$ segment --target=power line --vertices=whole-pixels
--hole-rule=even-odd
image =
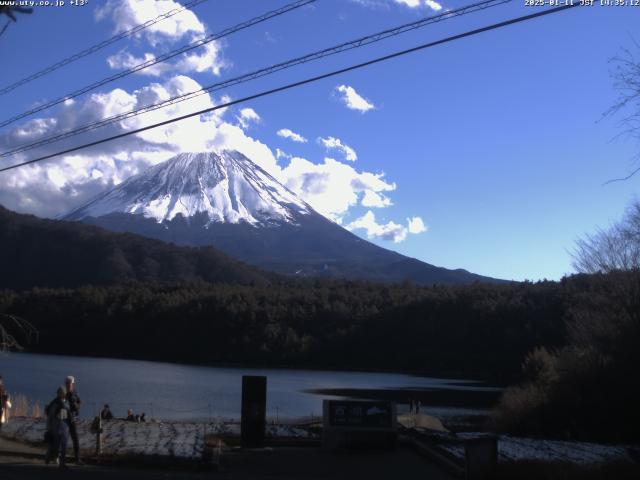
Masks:
[[[280,8],[268,12],[264,14],[221,31],[190,43],[172,51],[166,53],[158,57],[153,58],[119,73],[93,83],[82,88],[50,102],[40,105],[32,109],[0,122],[0,127],[6,126],[16,121],[74,98],[114,81],[170,59],[224,37],[289,12],[318,0],[298,0]]]
[[[98,51],[122,39],[132,36],[141,31],[175,15],[184,11],[191,9],[208,0],[192,0],[181,7],[173,9],[145,22],[113,36],[99,43],[89,47],[28,76],[0,89],[0,95],[3,95],[34,80],[46,75],[69,64]]]
[[[198,90],[175,96],[160,102],[117,114],[78,128],[50,136],[28,144],[21,145],[0,154],[0,158],[5,157],[46,145],[83,133],[139,115],[195,98],[218,90],[250,81],[259,78],[305,63],[313,61],[367,45],[435,23],[481,10],[511,2],[513,0],[485,0],[480,2],[430,17],[426,17],[416,21],[369,35],[283,62],[249,73],[204,87]]]
[[[371,60],[288,84],[235,100],[195,112],[177,117],[157,123],[68,149],[0,169],[0,173],[39,162],[58,156],[63,155],[142,132],[228,107],[288,90],[372,65],[422,50],[486,32],[563,11],[572,8],[580,6],[579,2],[549,9],[497,23],[455,35],[383,56]]]
[[[403,25],[318,51],[237,77],[213,84],[198,90],[179,95],[155,104],[145,106],[115,115],[76,129],[54,135],[29,144],[24,144],[0,154],[0,158],[8,156],[42,146],[135,116],[189,100],[210,92],[253,80],[295,66],[366,45],[447,19],[507,3],[513,0],[486,0],[481,2]]]

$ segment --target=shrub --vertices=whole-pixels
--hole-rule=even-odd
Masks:
[[[536,349],[527,356],[523,366],[522,383],[506,390],[492,418],[494,428],[515,434],[548,435],[598,441],[637,441],[640,428],[640,378],[637,373],[640,363],[640,271],[591,276],[587,279],[588,285],[582,285],[579,294],[571,296],[565,319],[568,333],[568,345],[551,353],[543,349]]]
[[[10,417],[21,417],[42,418],[43,415],[41,406],[36,402],[30,401],[26,395],[19,394],[12,397],[12,407],[10,410]]]

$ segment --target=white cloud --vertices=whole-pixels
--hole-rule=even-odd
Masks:
[[[289,139],[295,142],[300,143],[306,143],[307,139],[301,135],[287,128],[284,128],[277,131],[277,135],[283,138]]]
[[[353,87],[346,85],[340,85],[335,89],[340,94],[340,97],[344,104],[350,109],[359,111],[363,113],[375,108],[374,104],[369,101],[356,92],[356,91]]]
[[[0,203],[14,210],[45,216],[55,216],[85,201],[102,190],[116,185],[131,175],[167,159],[181,151],[201,151],[213,148],[221,138],[220,126],[224,123],[218,115],[211,114],[200,118],[196,117],[114,141],[88,148],[76,153],[7,172],[0,175]],[[36,140],[171,97],[182,92],[200,88],[199,84],[189,77],[176,76],[163,83],[153,83],[132,92],[117,89],[104,93],[95,93],[82,100],[65,104],[57,110],[55,118],[34,119],[0,135],[0,149],[5,150],[13,146]],[[15,163],[31,158],[36,154],[43,155],[161,121],[189,112],[203,109],[214,105],[208,94],[184,102],[122,121],[104,128],[13,157]]]
[[[174,71],[181,73],[197,72],[201,73],[209,71],[215,75],[220,75],[221,69],[227,66],[227,62],[221,57],[221,46],[219,42],[212,41],[203,46],[193,50],[189,53],[183,55],[174,65]]]
[[[362,229],[366,231],[367,236],[372,239],[378,239],[392,241],[395,243],[399,243],[405,240],[407,235],[407,229],[401,225],[391,221],[385,224],[381,224],[377,223],[374,213],[369,209],[363,216],[348,224],[345,228],[352,230]]]
[[[321,137],[317,139],[320,144],[324,146],[327,150],[336,149],[340,151],[344,156],[346,160],[351,161],[357,161],[357,155],[354,149],[347,145],[342,143],[340,139],[330,136],[325,138]]]
[[[225,148],[239,150],[324,215],[340,224],[353,206],[382,208],[391,205],[388,194],[396,189],[395,183],[388,181],[383,174],[356,170],[351,164],[327,157],[319,164],[276,149],[276,156],[267,145],[247,135],[241,126],[225,121],[223,111],[195,117],[86,149],[76,153],[0,174],[0,203],[14,210],[45,216],[55,216],[76,207],[98,193],[151,166],[166,160],[179,152],[202,151]],[[198,89],[200,85],[188,76],[179,75],[164,82],[156,82],[130,92],[117,88],[108,92],[91,94],[86,98],[63,105],[56,112],[56,118],[34,119],[0,135],[0,151],[123,112],[166,99],[182,92]],[[33,157],[34,152],[43,155],[161,121],[212,106],[216,103],[208,94],[193,99],[122,121],[116,124],[41,148],[27,155],[21,154],[12,159],[17,162]],[[240,116],[255,120],[260,116],[250,108],[240,109]],[[333,148],[344,150],[344,145],[336,139],[327,142]],[[392,229],[388,224],[383,230],[388,238]],[[278,164],[278,159],[289,160],[285,167]]]
[[[379,193],[375,192],[371,190],[367,190],[362,198],[361,205],[366,207],[370,207],[383,208],[392,205],[391,199]]]
[[[315,163],[277,149],[274,154],[268,146],[244,132],[248,126],[261,120],[257,112],[249,107],[238,110],[234,120],[226,120],[227,108],[160,127],[82,150],[76,153],[0,174],[0,203],[14,210],[45,216],[55,216],[83,203],[95,195],[120,183],[127,178],[180,152],[234,149],[241,152],[301,197],[322,214],[340,223],[352,207],[383,208],[393,204],[387,195],[397,187],[382,174],[356,170],[351,164],[331,158]],[[193,72],[209,72],[218,75],[225,64],[220,43],[213,42],[171,60],[145,69],[139,73],[154,77],[149,84],[132,91],[116,88],[65,102],[49,117],[35,118],[0,134],[0,151],[92,123],[99,120],[201,89],[201,85],[185,74]],[[167,51],[173,43],[183,44],[204,36],[206,28],[192,11],[185,11],[148,28],[129,47],[136,50],[123,49],[106,59],[112,69],[127,69],[155,59],[152,53],[140,53],[159,43],[158,52]],[[163,121],[229,101],[229,97],[214,98],[207,93],[192,99],[121,121],[103,128],[12,157],[12,161],[17,163],[37,155],[44,155]],[[180,6],[176,1],[114,0],[95,9],[98,18],[112,20],[118,33]],[[375,107],[350,87],[342,84],[336,89],[348,107],[363,112]],[[334,137],[317,139],[327,149],[339,151],[349,163],[358,159],[355,150]],[[293,142],[306,143],[307,139],[290,129],[283,128],[276,134]],[[388,237],[396,224],[390,222],[381,229]]]
[[[236,117],[240,125],[245,129],[252,123],[261,123],[261,117],[251,108],[246,107],[241,109],[238,116]]]
[[[232,97],[228,94],[224,94],[215,102],[217,106],[218,105],[227,104],[231,102],[232,101]],[[227,111],[230,107],[223,107],[225,108],[220,108],[212,113],[216,116],[221,117],[227,112]]]
[[[389,0],[351,0],[351,2],[358,4],[365,7],[380,10],[384,9],[385,10],[389,10]]]
[[[408,225],[408,229],[409,233],[416,234],[422,233],[428,231],[426,226],[421,218],[416,216],[416,217],[407,218]]]
[[[441,4],[432,0],[425,0],[424,3],[425,5],[435,11],[439,11],[443,8]]]
[[[383,174],[377,174],[369,172],[359,172],[350,165],[343,163],[331,158],[325,158],[323,163],[316,164],[306,159],[294,156],[287,167],[281,170],[277,178],[319,212],[335,221],[340,222],[342,218],[352,206],[358,205],[370,192],[376,194],[396,190],[396,184],[386,181]]]
[[[392,241],[395,243],[399,243],[405,240],[408,234],[419,234],[427,230],[421,218],[417,217],[408,218],[406,227],[391,221],[385,224],[378,223],[373,212],[369,210],[361,217],[348,224],[345,228],[352,230],[365,230],[368,238]]]
[[[228,63],[222,58],[220,44],[213,42],[207,44],[181,56],[174,62],[162,62],[140,69],[134,73],[139,75],[160,76],[170,73],[174,74],[181,73],[185,74],[193,72],[203,73],[209,71],[215,75],[220,75],[221,69],[225,67]],[[143,57],[137,57],[124,49],[117,53],[108,57],[107,63],[111,69],[130,69],[148,62],[152,62],[157,58],[151,53],[145,53]]]
[[[154,1],[142,0],[111,0],[96,8],[95,13],[97,20],[110,19],[115,25],[115,33],[123,32],[172,10],[182,8],[181,4],[173,0]],[[152,45],[162,40],[175,40],[187,35],[194,36],[202,36],[205,31],[205,27],[192,10],[186,10],[149,26],[137,36],[145,35]]]
[[[74,155],[68,155],[0,175],[0,203],[15,210],[45,216],[55,216],[79,205],[98,193],[119,184],[128,177],[181,152],[229,148],[238,150],[275,177],[324,215],[339,223],[353,206],[361,205],[370,208],[383,208],[393,203],[386,194],[396,189],[396,185],[384,179],[384,174],[356,170],[351,165],[326,157],[322,163],[314,163],[277,149],[275,155],[267,145],[247,135],[244,129],[262,118],[249,107],[238,110],[235,124],[225,120],[226,109],[188,119],[83,150]],[[204,53],[188,53],[170,63],[164,63],[145,69],[142,73],[160,78],[133,92],[118,88],[109,91],[94,93],[82,99],[65,102],[49,118],[36,118],[0,134],[0,151],[106,118],[201,89],[201,85],[190,77],[179,73],[210,71],[217,75],[223,65],[220,44],[213,42],[197,50]],[[216,102],[208,93],[189,100],[131,118],[12,158],[16,163],[38,155],[44,155],[83,143],[118,134],[213,106]],[[120,0],[100,9],[98,16],[112,16],[118,32],[156,16],[149,8],[167,10],[178,5],[171,0],[156,2]],[[144,37],[153,43],[159,39],[173,41],[185,35],[191,36],[204,33],[204,27],[191,12],[184,12],[160,27],[150,29]],[[153,53],[137,56],[124,49],[108,58],[109,67],[116,69],[126,69],[154,59]],[[334,137],[317,139],[325,148],[339,151],[348,162],[358,159],[355,150]],[[347,104],[363,111],[373,107],[350,87],[341,86]],[[289,129],[280,129],[277,135],[304,144],[308,139]],[[288,160],[285,168],[277,160]],[[222,97],[219,102],[225,103],[230,98]]]
[[[181,46],[204,38],[207,29],[192,10],[185,10],[148,26],[135,36],[143,38],[154,48],[159,43],[163,44],[162,48],[155,48],[162,53],[169,51],[177,41]],[[181,4],[173,0],[152,1],[144,0],[114,0],[96,8],[96,20],[108,19],[114,23],[116,32],[122,32],[153,19],[168,12],[182,8]],[[142,69],[136,74],[158,76],[168,73],[173,75],[181,73],[186,74],[192,72],[210,72],[215,75],[220,75],[220,70],[228,64],[221,56],[222,47],[219,42],[213,41],[181,55],[171,62],[164,62]],[[137,56],[124,49],[108,57],[107,62],[111,69],[128,69],[156,59],[155,55],[148,52]],[[134,42],[133,47],[141,42]]]
[[[276,157],[279,161],[281,159],[285,159],[289,160],[294,157],[292,155],[285,152],[279,148],[276,148]]]
[[[272,175],[277,178],[280,170],[277,160],[270,149],[267,145],[247,135],[241,127],[227,122],[222,122],[217,126],[216,135],[213,145],[213,149],[226,149],[237,150]]]
[[[439,11],[443,8],[441,4],[433,0],[395,0],[396,3],[402,4],[411,8],[415,8],[423,6],[427,7],[435,11]]]
[[[150,53],[145,53],[144,58],[136,57],[126,50],[122,50],[117,53],[108,57],[107,63],[111,69],[129,69],[147,62],[151,62],[155,60],[155,56]],[[171,66],[168,63],[164,62],[147,67],[135,73],[153,76],[160,76],[171,70]]]
[[[350,208],[372,198],[371,192],[380,196],[382,203],[390,202],[383,193],[396,190],[396,184],[386,180],[384,174],[356,170],[350,165],[331,158],[325,158],[322,163],[315,163],[300,157],[295,157],[279,149],[275,151],[275,156],[267,145],[249,136],[238,126],[222,121],[216,128],[216,135],[214,141],[214,148],[221,149],[225,148],[237,150],[249,158],[322,214],[339,223]],[[279,158],[290,161],[284,168],[278,164]]]

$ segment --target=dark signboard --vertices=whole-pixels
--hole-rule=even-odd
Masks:
[[[393,429],[395,426],[395,410],[391,402],[357,401],[350,401],[330,400],[325,402],[327,402],[325,423],[326,427],[332,428],[381,429]]]
[[[264,446],[266,411],[266,395],[267,377],[263,376],[242,376],[242,396],[241,419],[241,438],[243,447],[260,447]]]

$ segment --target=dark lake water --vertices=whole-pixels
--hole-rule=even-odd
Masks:
[[[307,370],[211,367],[131,360],[59,356],[17,353],[0,355],[0,372],[7,388],[13,395],[22,394],[43,405],[54,397],[56,389],[67,375],[75,375],[79,394],[83,401],[83,416],[94,416],[104,403],[109,403],[116,416],[124,416],[129,407],[137,413],[145,412],[149,417],[167,419],[221,419],[238,418],[240,410],[241,381],[242,375],[264,375],[268,377],[267,392],[268,400],[267,417],[284,419],[321,414],[322,398],[337,398],[324,395],[304,392],[309,389],[400,389],[413,388],[417,389],[474,390],[483,388],[465,380],[441,379],[400,374]],[[431,413],[443,415],[465,413],[462,409],[440,409]]]

